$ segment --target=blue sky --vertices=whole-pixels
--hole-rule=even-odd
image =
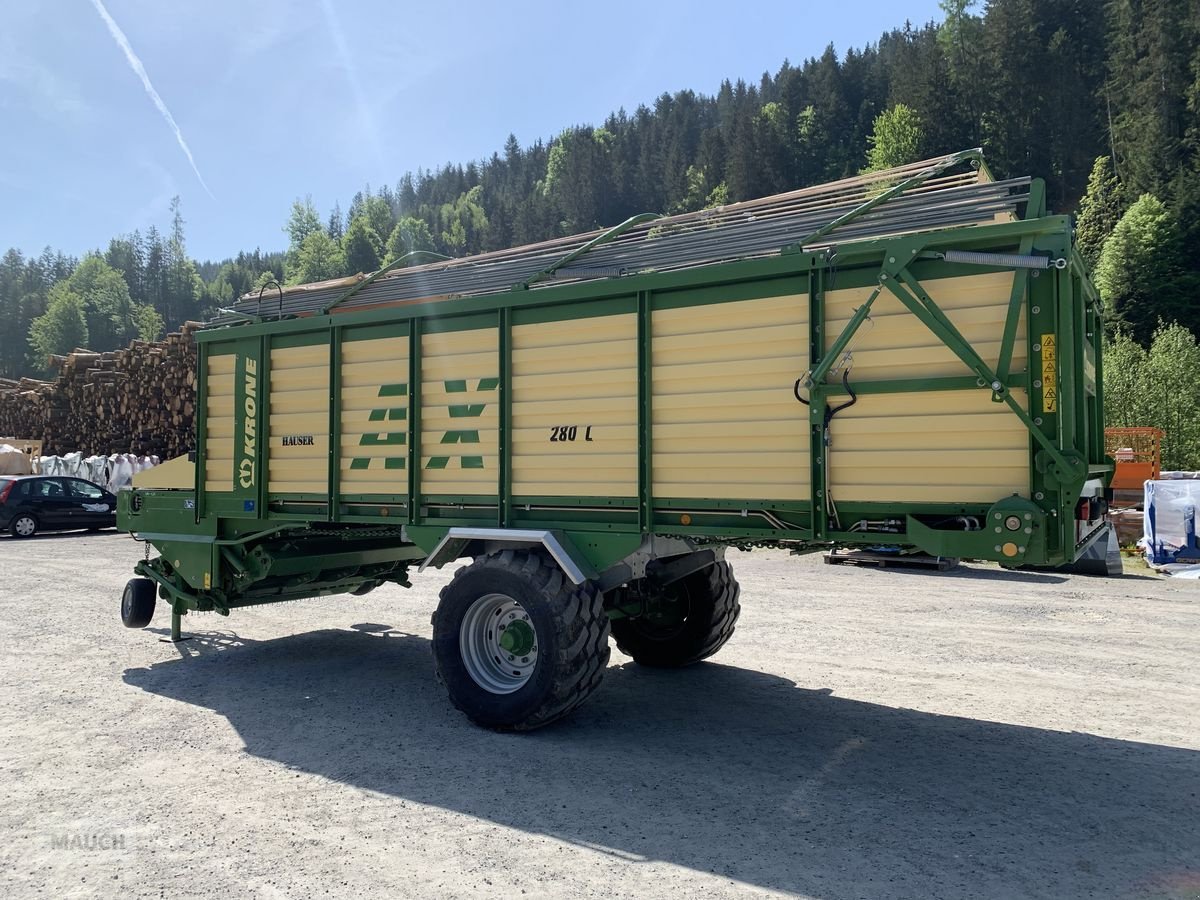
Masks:
[[[840,52],[875,40],[887,28],[941,18],[936,0],[724,3],[624,2],[413,3],[360,0],[5,0],[0,5],[0,252],[11,245],[35,254],[46,244],[77,256],[135,228],[167,227],[169,199],[181,195],[190,254],[201,259],[221,259],[246,248],[283,249],[282,226],[294,199],[309,193],[324,216],[337,200],[344,205],[365,184],[395,183],[405,171],[490,157],[512,131],[524,146],[575,124],[598,124],[610,111],[652,103],[657,94],[688,88],[712,95],[723,78],[757,80],[762,73],[819,53],[831,41]],[[132,59],[122,48],[101,9],[127,39]],[[133,60],[139,61],[163,108],[149,94]]]

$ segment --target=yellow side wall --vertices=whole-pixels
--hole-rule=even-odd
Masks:
[[[423,494],[496,494],[498,489],[499,359],[498,328],[485,328],[465,331],[423,334],[421,362],[421,460],[420,483]]]
[[[189,459],[189,455],[185,454],[134,474],[131,480],[133,487],[141,489],[193,489],[195,485],[195,463]]]
[[[270,381],[268,487],[269,493],[312,493],[324,495],[328,490],[329,424],[329,348],[327,344],[290,348],[272,349],[270,355]],[[295,440],[289,447],[284,444],[284,437]],[[311,437],[312,445],[305,443]]]
[[[678,498],[809,500],[809,434],[805,410],[793,397],[792,384],[808,367],[808,296],[798,295],[654,311],[652,318],[652,420],[653,490],[655,497]]]
[[[1029,494],[1029,437],[1027,429],[1005,403],[993,403],[987,390],[860,396],[857,404],[838,414],[831,424],[831,491],[834,501],[991,502],[1013,493]],[[1027,409],[1027,396],[1022,392],[1013,394]]]
[[[340,489],[342,493],[361,494],[407,494],[408,487],[406,466],[409,423],[409,337],[390,337],[370,340],[344,341],[341,350],[341,412]]]
[[[861,326],[849,345],[853,358],[852,381],[906,378],[923,378],[973,374],[962,361],[904,306],[896,296],[885,289],[873,304],[869,320]],[[1010,272],[957,277],[925,281],[921,285],[985,362],[994,367],[998,361],[1014,274]],[[829,291],[826,296],[826,334],[827,346],[834,342],[856,310],[866,301],[873,288],[863,287]],[[1022,371],[1027,361],[1025,317],[1022,313],[1013,352],[1012,371]]]
[[[987,390],[860,396],[857,404],[837,415],[832,424],[831,476],[833,497],[836,501],[990,502],[1011,493],[1027,494],[1029,487],[1029,432],[1005,404],[992,402]],[[871,318],[851,341],[851,383],[885,379],[972,375],[971,371],[886,289],[872,307]],[[986,362],[994,368],[997,364],[1014,274],[995,273],[926,281],[921,285]],[[871,291],[870,287],[831,291],[827,296],[827,342],[832,343]],[[1025,315],[1021,316],[1010,370],[1019,372],[1027,366]],[[1017,397],[1027,409],[1027,399],[1023,393]]]
[[[794,399],[791,385],[808,367],[808,295],[796,295],[656,310],[652,314],[652,493],[661,499],[810,500],[810,431],[807,410]],[[515,495],[629,497],[637,495],[637,317],[629,313],[515,326],[512,333],[513,491]],[[992,403],[986,391],[863,395],[834,420],[830,478],[834,501],[985,502],[1029,490],[1028,434],[1006,405]],[[499,476],[499,336],[495,327],[422,335],[420,481],[424,494],[495,495]],[[342,493],[405,495],[410,424],[408,337],[347,340],[342,344],[340,480]],[[327,485],[330,348],[318,345],[272,350],[270,368],[268,491],[324,495]],[[970,374],[966,367],[887,291],[851,344],[851,383]],[[988,363],[996,364],[1013,280],[1011,272],[928,281],[923,286]],[[234,488],[234,384],[236,357],[231,354],[208,358],[205,487],[222,493]],[[869,288],[833,290],[827,296],[826,339],[831,342],[869,293]],[[1019,326],[1012,368],[1020,372],[1027,363],[1024,319]],[[313,438],[286,445],[284,437]]]
[[[637,495],[637,316],[631,313],[517,326],[512,330],[512,357],[513,491],[516,495],[551,496],[632,497]]]
[[[209,356],[207,362],[205,468],[205,490],[209,492],[228,492],[233,490],[234,466],[234,385],[236,354]]]

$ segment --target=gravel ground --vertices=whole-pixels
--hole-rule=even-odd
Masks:
[[[1200,888],[1200,584],[1141,577],[1098,579],[964,567],[946,574],[837,567],[775,551],[730,555],[741,582],[743,611],[736,636],[714,661],[676,672],[641,670],[615,651],[602,690],[568,720],[529,735],[499,735],[473,727],[450,706],[431,674],[429,613],[451,569],[416,577],[416,589],[383,588],[364,598],[335,598],[184,619],[195,639],[179,645],[158,642],[170,623],[162,609],[148,631],[125,631],[118,620],[119,594],[141,547],[120,534],[0,540],[0,892],[5,898],[96,896],[310,897],[319,895],[596,897],[796,895],[823,898],[1113,897],[1196,898]]]

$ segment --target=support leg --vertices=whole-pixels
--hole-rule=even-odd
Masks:
[[[160,638],[160,641],[174,643],[190,640],[190,637],[185,637],[181,636],[181,624],[182,614],[173,608],[171,618],[171,634],[170,638]]]

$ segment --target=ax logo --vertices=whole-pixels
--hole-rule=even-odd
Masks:
[[[403,430],[363,433],[359,440],[359,447],[391,446],[400,448],[407,446],[407,407],[402,406],[382,406],[369,411],[368,422],[400,422]],[[402,470],[406,468],[406,459],[401,450],[396,456],[380,457],[355,457],[350,462],[350,470],[369,470],[374,462],[381,461],[384,470]],[[459,428],[444,431],[438,445],[480,444],[479,429]],[[448,404],[450,419],[480,418],[487,407],[487,403]],[[407,398],[409,392],[407,383],[381,385],[378,398]],[[485,469],[484,456],[476,454],[464,454],[456,457],[463,469]],[[431,455],[425,464],[425,469],[447,469],[453,457],[448,453],[438,455]],[[468,381],[464,379],[443,381],[447,394],[465,394],[470,392]],[[476,394],[498,391],[499,379],[490,377],[478,380],[474,388]]]
[[[407,430],[383,432],[372,432],[362,433],[358,444],[363,447],[384,446],[404,447],[407,443]],[[381,422],[385,421],[407,423],[407,410],[405,406],[385,406],[372,409],[368,417],[368,422]],[[408,385],[403,383],[380,385],[378,398],[408,398]],[[405,468],[405,455],[382,457],[383,468],[389,470],[401,470]],[[351,460],[350,469],[355,470],[370,469],[372,457],[358,457]],[[399,427],[406,429],[406,423]]]
[[[440,441],[440,445],[459,444],[480,444],[480,437],[478,429],[454,429],[445,431]],[[450,418],[479,418],[487,407],[487,403],[472,403],[470,404],[448,404]],[[463,455],[458,457],[462,469],[481,469],[485,468],[483,455]],[[445,469],[450,465],[451,455],[432,455],[425,465],[425,469]],[[479,380],[475,389],[476,393],[492,392],[498,390],[499,378],[484,378]],[[451,394],[468,392],[467,380],[448,380],[444,382],[446,391]]]

